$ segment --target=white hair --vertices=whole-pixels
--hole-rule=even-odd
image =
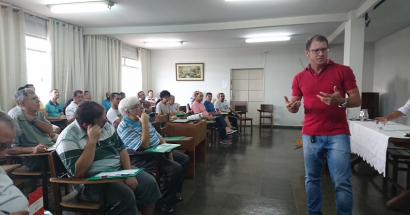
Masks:
[[[122,99],[119,104],[118,109],[123,116],[127,116],[128,118],[128,114],[126,112],[127,110],[131,110],[132,107],[138,104],[140,104],[139,99],[136,97],[127,97],[123,99]]]

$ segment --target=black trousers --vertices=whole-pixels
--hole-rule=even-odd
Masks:
[[[182,191],[182,188],[185,177],[190,161],[189,157],[185,154],[181,153],[175,149],[172,153],[174,161],[169,160],[164,154],[159,155],[160,169],[160,177],[164,176],[164,179],[162,183],[160,188],[162,196],[162,208],[168,210],[172,208],[175,203],[176,195],[177,193]],[[131,164],[136,167],[140,168],[144,167],[146,171],[151,171],[155,170],[155,160],[153,155],[140,155],[136,156],[133,156],[131,160]]]

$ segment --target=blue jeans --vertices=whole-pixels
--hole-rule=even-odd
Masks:
[[[312,215],[321,214],[322,197],[321,194],[321,178],[323,162],[323,158],[326,152],[326,156],[332,182],[335,188],[336,206],[338,215],[343,215],[352,214],[353,202],[352,189],[352,185],[350,181],[351,174],[350,157],[351,150],[350,147],[350,138],[347,134],[327,136],[315,136],[313,143],[311,137],[312,136],[304,134],[302,138],[303,140],[304,157],[305,165],[305,185],[307,194],[308,210],[308,214]]]

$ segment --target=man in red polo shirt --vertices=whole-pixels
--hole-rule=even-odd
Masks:
[[[351,178],[350,155],[350,134],[346,117],[346,108],[357,107],[361,105],[360,95],[353,72],[350,67],[338,64],[327,58],[329,49],[326,37],[320,35],[316,35],[311,37],[307,40],[305,54],[309,58],[310,64],[294,77],[292,85],[292,96],[290,102],[285,95],[286,106],[289,112],[294,113],[298,112],[301,102],[303,96],[304,98],[305,118],[302,132],[303,136],[303,143],[305,167],[305,185],[307,194],[308,210],[308,214],[312,215],[317,214],[321,214],[321,207],[322,201],[320,184],[323,160],[325,153],[332,181],[335,187],[335,191],[337,211],[337,215],[352,214],[353,203]]]

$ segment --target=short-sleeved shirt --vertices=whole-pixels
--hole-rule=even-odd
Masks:
[[[156,101],[159,100],[155,97],[152,97],[152,98],[148,96],[147,95],[145,99],[147,100],[145,101],[153,102],[151,101]],[[151,105],[152,107],[156,105]]]
[[[161,102],[159,102],[156,106],[156,113],[164,115],[167,114],[171,113],[169,112],[174,112],[176,111],[172,111],[172,110],[169,104],[168,103],[164,104]]]
[[[140,147],[142,143],[141,136],[142,138],[142,124],[139,122],[132,121],[132,120],[126,117],[124,117],[119,125],[117,129],[117,132],[119,136],[125,145],[127,149],[134,150],[134,151],[140,149]],[[160,144],[160,140],[161,136],[152,125],[150,122],[148,122],[150,139],[149,147],[151,148]]]
[[[26,118],[22,109],[14,118],[22,131],[16,135],[12,145],[20,147],[35,147],[40,143],[46,146],[52,146],[53,144],[51,138],[46,134],[42,132]],[[35,157],[23,157],[23,164],[32,169],[37,169],[35,170],[41,169],[41,158]],[[36,120],[44,122],[51,126],[50,122],[46,119],[43,112],[39,111],[35,115]]]
[[[118,109],[116,109],[110,108],[107,113],[107,117],[108,121],[112,124],[116,121],[115,120],[119,119],[121,116],[121,114]]]
[[[77,109],[78,105],[72,101],[66,108],[66,116],[67,120],[69,120],[74,117],[76,109]]]
[[[322,92],[330,94],[334,94],[334,85],[339,90],[342,97],[345,97],[346,91],[352,90],[357,88],[355,77],[350,67],[335,63],[329,59],[326,67],[317,75],[310,69],[310,65],[296,75],[293,80],[292,87],[292,96],[301,97],[303,96],[303,101],[305,112],[305,118],[302,133],[309,135],[334,135],[345,134],[350,135],[349,129],[346,117],[346,108],[342,108],[336,105],[328,105],[322,102],[317,96]]]
[[[102,103],[103,107],[104,106],[107,111],[111,108],[111,102],[107,100],[103,100]]]
[[[66,107],[68,107],[71,103],[73,100],[73,98],[70,98],[66,103]]]
[[[402,113],[406,116],[410,115],[410,98],[406,103],[405,105],[398,109],[398,111],[402,112]]]
[[[203,103],[207,112],[210,113],[208,112],[212,113],[215,113],[216,111],[213,104],[212,103],[205,100]]]
[[[0,206],[1,210],[5,211],[9,211],[11,212],[27,210],[28,206],[28,202],[26,197],[24,195],[18,188],[13,185],[13,182],[2,168],[0,168]]]
[[[102,132],[97,144],[96,143],[96,148],[93,163],[87,171],[84,177],[89,177],[103,171],[109,171],[120,170],[122,167],[120,159],[120,154],[125,148],[125,147],[115,130],[109,123],[105,123],[104,127],[102,128]],[[88,140],[88,136],[85,130],[84,131],[75,119],[73,123],[69,124],[61,133],[58,138],[56,144],[56,151],[68,172],[69,177],[73,177],[77,170],[76,162],[83,152]],[[80,191],[83,185],[72,186],[77,194]]]
[[[17,113],[21,111],[21,107],[19,106],[17,106],[13,108],[8,111],[8,115],[12,118],[14,118],[17,114]]]
[[[64,109],[63,109],[62,105],[57,102],[55,106],[51,100],[47,103],[46,103],[45,107],[47,114],[48,112],[48,117],[60,117],[61,115],[61,111],[62,113]]]
[[[205,107],[203,103],[199,103],[196,101],[194,101],[191,107],[191,110],[196,114],[202,113],[205,116],[209,116],[209,113],[207,112]]]
[[[174,104],[170,105],[171,111],[172,112],[178,112],[180,105],[179,103],[172,103]]]
[[[144,108],[148,108],[152,106],[151,105],[148,101],[139,99],[140,103],[142,104]]]
[[[221,111],[226,112],[230,112],[230,106],[228,102],[226,101],[222,102],[218,100],[216,101],[215,101],[214,105],[215,109],[219,109]]]

